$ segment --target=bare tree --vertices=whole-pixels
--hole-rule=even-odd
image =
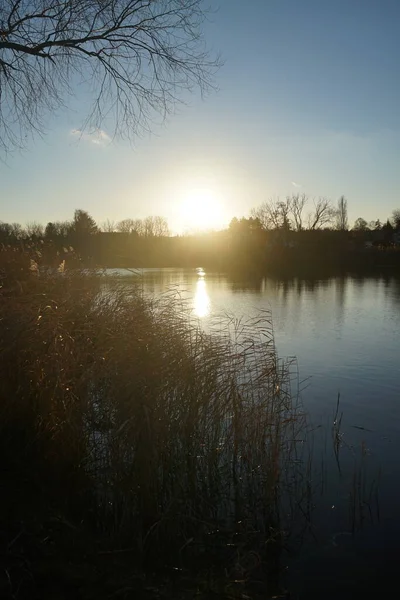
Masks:
[[[135,233],[140,236],[144,236],[144,221],[141,219],[133,219],[135,220],[131,220],[131,233]]]
[[[114,221],[107,219],[100,225],[100,231],[108,233],[111,233],[116,231],[116,225],[115,221]]]
[[[33,237],[42,238],[44,234],[44,226],[40,223],[33,221],[27,223],[25,229],[26,235],[29,237]]]
[[[142,237],[158,237],[169,236],[170,233],[167,221],[164,217],[158,216],[149,216],[142,220],[140,219],[125,219],[119,222],[116,227],[117,231],[124,233],[135,233]]]
[[[121,233],[130,233],[135,232],[140,235],[142,230],[142,221],[139,219],[134,220],[129,218],[119,221],[116,226],[116,230]]]
[[[331,201],[326,198],[320,198],[316,201],[314,201],[314,211],[310,214],[308,218],[309,224],[309,229],[314,230],[319,229],[332,223],[336,215],[336,211],[332,205]]]
[[[252,209],[250,214],[252,218],[259,219],[262,225],[265,230],[271,230],[276,228],[278,220],[277,216],[277,200],[271,199],[264,202],[260,205]]]
[[[290,197],[288,197],[286,201],[290,203],[291,213],[293,218],[293,222],[294,226],[297,231],[301,231],[303,228],[303,212],[309,198],[304,194],[294,194]]]
[[[344,196],[341,196],[338,201],[338,207],[336,215],[336,229],[340,231],[347,231],[349,226],[348,221],[348,212],[347,201]]]
[[[206,51],[202,33],[202,25],[207,13],[202,0],[86,0],[3,0],[0,4],[0,146],[5,151],[24,146],[27,135],[33,132],[44,133],[46,114],[65,105],[68,95],[73,94],[75,82],[84,82],[93,96],[91,108],[79,131],[99,131],[107,116],[107,123],[111,120],[114,134],[131,139],[140,130],[149,128],[156,114],[164,117],[172,111],[182,91],[199,87],[203,93],[212,85],[213,75],[220,62]]]
[[[19,223],[13,222],[15,223],[6,223],[0,221],[0,240],[2,243],[9,242],[15,242],[16,240],[20,240],[26,237],[26,232]]]
[[[154,219],[154,227],[155,235],[159,237],[166,237],[170,236],[170,231],[167,220],[164,217],[160,216],[155,216]]]
[[[277,199],[271,199],[262,203],[261,205],[251,210],[251,215],[252,217],[259,220],[263,228],[267,230],[278,229],[286,227],[290,227],[290,220],[289,216],[291,212],[291,197],[287,197],[285,201]]]
[[[130,233],[131,231],[131,227],[132,219],[122,219],[124,220],[119,221],[116,226],[116,230],[121,233]]]
[[[11,224],[11,234],[14,238],[19,240],[23,238],[27,235],[26,234],[25,230],[22,228],[21,224],[15,222]]]
[[[149,216],[144,219],[143,224],[143,235],[146,237],[162,237],[169,236],[170,233],[167,221],[164,217],[158,216]]]

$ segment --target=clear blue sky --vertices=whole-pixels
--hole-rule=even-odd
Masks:
[[[16,154],[0,166],[0,220],[25,222],[30,220],[47,221],[71,218],[75,208],[87,209],[98,222],[157,214],[166,216],[173,230],[178,232],[192,223],[182,221],[181,200],[199,190],[207,189],[221,206],[219,220],[226,223],[234,216],[247,216],[252,207],[271,197],[299,191],[315,196],[327,196],[335,200],[343,193],[348,199],[350,222],[359,217],[385,220],[400,203],[400,0],[217,0],[219,8],[205,30],[209,47],[221,52],[225,63],[217,75],[219,90],[204,101],[194,95],[165,126],[156,127],[152,136],[138,139],[133,149],[125,143],[94,144],[89,140],[75,141],[70,131],[80,126],[78,105],[49,119],[49,132],[44,139],[37,138],[23,154]]]

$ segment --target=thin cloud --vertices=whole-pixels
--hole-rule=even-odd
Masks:
[[[93,131],[89,132],[85,132],[79,129],[74,129],[70,131],[70,135],[77,139],[83,140],[95,145],[100,146],[104,146],[110,143],[111,139],[109,135],[102,129],[97,129]]]
[[[294,187],[299,188],[303,187],[302,186],[301,184],[297,183],[294,181],[291,182],[291,183]]]

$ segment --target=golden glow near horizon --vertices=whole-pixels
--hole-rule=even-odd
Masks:
[[[215,191],[209,188],[194,188],[183,195],[179,210],[180,216],[184,229],[191,230],[203,230],[218,229],[224,226],[224,212],[221,199]]]
[[[199,278],[196,285],[196,289],[194,299],[194,314],[199,318],[203,318],[207,316],[210,312],[210,299],[208,295],[206,286],[205,275],[204,271],[198,269]]]

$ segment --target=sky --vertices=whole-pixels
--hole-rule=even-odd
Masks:
[[[78,95],[69,108],[49,117],[47,135],[30,142],[27,149],[0,162],[0,221],[25,223],[34,220],[41,222],[70,219],[75,208],[87,209],[97,222],[158,215],[166,217],[174,234],[201,227],[219,228],[228,224],[232,217],[248,216],[251,209],[266,200],[298,192],[314,197],[329,197],[335,202],[343,193],[348,200],[350,223],[360,216],[368,220],[387,220],[394,208],[400,208],[400,0],[217,0],[211,4],[216,8],[205,28],[206,41],[210,49],[220,53],[224,62],[216,76],[217,90],[203,99],[196,92],[162,125],[155,124],[151,134],[139,137],[132,146],[125,142],[110,142],[106,127],[100,136],[77,136],[81,117]]]

